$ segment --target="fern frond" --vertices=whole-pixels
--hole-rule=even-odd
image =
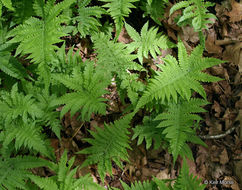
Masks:
[[[156,127],[160,128],[164,128],[163,134],[165,135],[168,140],[170,144],[170,149],[174,159],[174,164],[179,154],[183,156],[183,155],[188,155],[189,151],[191,152],[188,146],[185,147],[186,140],[187,141],[189,141],[190,136],[194,136],[195,132],[191,127],[193,124],[194,120],[199,121],[201,120],[200,116],[194,114],[201,112],[205,112],[205,110],[200,106],[206,105],[207,103],[208,102],[202,99],[191,99],[190,101],[186,101],[182,100],[177,103],[170,103],[167,112],[158,115],[155,119],[156,120],[160,121],[159,125]],[[185,154],[184,153],[185,150]]]
[[[163,18],[165,11],[165,7],[168,2],[168,0],[148,0],[148,2],[144,2],[142,6],[141,7],[142,10],[144,10],[144,16],[146,16],[150,15],[150,16],[157,24],[161,25],[161,21],[159,21]]]
[[[20,1],[15,1],[14,4],[15,10],[13,14],[14,16],[13,20],[18,24],[21,24],[32,16],[34,15],[33,2],[33,0],[22,0]]]
[[[38,176],[31,175],[29,176],[32,181],[39,187],[42,189],[47,190],[84,190],[82,189],[89,190],[94,190],[92,189],[99,190],[104,190],[104,188],[93,182],[92,178],[88,175],[78,178],[80,179],[75,179],[74,176],[76,174],[77,168],[71,169],[74,163],[75,158],[73,156],[69,161],[67,155],[67,151],[65,150],[58,164],[54,164],[49,168],[52,170],[57,174],[53,176],[48,178],[42,178]]]
[[[120,159],[128,161],[128,157],[127,148],[132,149],[129,145],[129,138],[127,134],[129,134],[128,130],[130,121],[132,117],[128,115],[123,118],[109,125],[105,124],[104,128],[103,130],[97,127],[96,128],[97,132],[89,131],[94,138],[89,138],[85,140],[92,145],[92,146],[85,149],[77,153],[86,154],[90,154],[84,162],[82,167],[92,164],[98,164],[98,171],[100,175],[102,181],[103,181],[106,173],[112,174],[112,161],[114,161],[118,166],[122,168],[122,162]]]
[[[34,121],[35,119],[36,118],[41,117],[43,114],[42,110],[37,107],[35,103],[35,99],[30,95],[26,95],[26,97],[23,93],[19,93],[17,83],[12,87],[12,89],[10,93],[3,91],[1,91],[0,104],[0,113],[4,119],[6,123],[7,124],[11,123],[14,120],[20,118],[26,123],[28,122],[28,117],[30,116]]]
[[[193,190],[204,190],[206,186],[206,184],[201,184],[201,179],[198,179],[196,175],[195,178],[192,173],[190,176],[189,172],[189,168],[186,160],[184,158],[183,163],[183,165],[181,169],[181,171],[179,175],[177,180],[174,185],[174,190],[186,189],[188,190],[192,189]]]
[[[61,117],[71,109],[71,116],[73,116],[77,111],[81,109],[81,114],[82,120],[89,120],[92,113],[106,114],[106,104],[103,102],[107,99],[100,97],[108,92],[105,89],[110,82],[110,79],[107,78],[104,73],[94,69],[94,63],[90,62],[86,62],[87,64],[84,71],[82,73],[78,67],[74,68],[73,73],[71,77],[66,75],[53,75],[53,78],[63,84],[67,87],[75,91],[64,95],[56,100],[51,104],[56,105],[65,104],[61,112]]]
[[[20,188],[21,189],[26,189],[26,181],[31,173],[28,169],[39,167],[42,167],[47,165],[47,161],[44,160],[36,157],[28,156],[20,157],[22,156],[18,156],[14,158],[0,158],[0,188],[3,189],[10,189],[8,190]]]
[[[156,184],[152,181],[148,182],[150,181],[144,181],[142,184],[139,180],[138,182],[136,181],[130,185],[132,186],[130,187],[125,183],[122,181],[121,180],[122,187],[123,185],[124,190],[157,190],[157,188]]]
[[[2,7],[4,6],[10,10],[13,11],[15,10],[12,5],[12,1],[10,0],[0,0],[0,18],[2,15]]]
[[[140,63],[143,63],[143,57],[148,58],[148,54],[150,53],[153,58],[156,58],[156,55],[161,53],[159,48],[164,49],[166,49],[172,47],[172,43],[170,42],[169,41],[167,37],[158,33],[158,28],[151,27],[148,31],[148,22],[142,27],[140,36],[134,29],[129,24],[125,23],[125,27],[130,37],[134,40],[132,43],[128,44],[128,48],[132,50],[132,51],[137,50],[138,60],[139,58]]]
[[[146,116],[143,120],[143,125],[139,125],[137,126],[133,129],[134,133],[134,134],[131,140],[132,140],[138,137],[137,145],[140,145],[143,141],[144,139],[146,142],[146,148],[147,150],[151,147],[153,139],[154,139],[154,149],[155,149],[159,148],[165,135],[161,133],[165,130],[161,128],[157,128],[159,121],[154,121],[150,119],[150,118]]]
[[[16,51],[15,57],[20,54],[23,55],[29,54],[28,59],[32,59],[33,63],[39,64],[39,69],[40,75],[45,80],[46,89],[48,89],[50,81],[49,82],[50,74],[49,68],[46,64],[51,61],[54,52],[58,47],[52,44],[54,44],[64,41],[59,38],[67,35],[65,32],[65,27],[60,25],[68,20],[62,16],[58,16],[63,10],[71,5],[76,0],[65,0],[55,5],[54,6],[54,1],[50,0],[45,4],[43,0],[35,0],[34,8],[36,13],[41,19],[33,17],[30,18],[20,25],[11,30],[8,37],[14,37],[9,41],[12,43],[20,43]]]
[[[192,25],[195,31],[200,31],[203,29],[207,29],[207,28],[206,24],[213,23],[211,20],[208,20],[212,18],[216,20],[216,16],[210,13],[208,13],[207,7],[213,6],[213,3],[208,2],[204,2],[204,0],[190,0],[186,1],[182,1],[173,5],[173,6],[170,10],[170,15],[177,10],[182,9],[180,8],[185,8],[183,12],[183,14],[179,19],[177,23],[177,24],[181,26],[183,25],[183,23],[187,22],[191,25]]]
[[[74,22],[78,22],[78,24],[77,28],[80,33],[82,37],[86,37],[86,35],[91,35],[99,31],[99,27],[102,26],[100,22],[97,18],[101,18],[101,15],[106,13],[105,9],[102,8],[97,6],[87,7],[86,7],[90,2],[92,0],[86,0],[79,3],[78,14],[79,14],[78,16],[73,18]]]
[[[13,123],[7,127],[5,131],[3,132],[5,136],[4,138],[3,145],[3,152],[14,139],[15,141],[15,148],[17,151],[22,147],[23,147],[39,152],[44,155],[52,159],[54,157],[50,144],[44,137],[41,133],[41,127],[37,126],[34,122],[30,123],[16,122],[17,123]]]
[[[199,82],[214,82],[222,79],[212,76],[202,72],[201,71],[205,69],[224,62],[218,59],[214,58],[202,58],[203,47],[200,45],[196,47],[193,51],[189,57],[185,51],[185,47],[182,42],[178,42],[178,51],[179,65],[175,58],[169,55],[164,59],[165,63],[164,65],[160,65],[162,72],[158,72],[154,79],[151,79],[146,90],[141,98],[137,104],[136,111],[143,106],[154,99],[157,100],[170,102],[172,100],[176,102],[179,95],[183,98],[189,100],[191,96],[192,90],[197,92],[204,98],[206,98],[206,93],[202,86]]]
[[[106,4],[102,6],[109,9],[106,11],[109,13],[114,20],[116,29],[116,38],[118,37],[120,33],[123,26],[124,18],[124,17],[128,17],[128,16],[131,12],[130,8],[134,8],[136,7],[132,4],[137,1],[139,0],[98,0],[106,3]]]

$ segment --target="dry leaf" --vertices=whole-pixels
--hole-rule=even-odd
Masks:
[[[224,148],[223,152],[222,150],[220,157],[219,155],[220,161],[221,164],[225,164],[228,163],[229,160],[227,150]]]
[[[242,20],[242,4],[241,2],[239,3],[234,0],[230,0],[232,9],[230,12],[226,13],[226,15],[230,17],[230,21],[233,22],[237,22]]]
[[[215,44],[215,40],[217,39],[217,36],[214,30],[215,29],[210,29],[212,30],[209,30],[205,44],[206,49],[208,53],[210,53],[221,54],[222,52],[222,48],[219,46]]]

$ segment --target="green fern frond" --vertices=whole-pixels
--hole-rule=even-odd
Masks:
[[[104,188],[93,182],[92,178],[88,175],[78,178],[80,179],[75,179],[74,176],[76,174],[77,168],[71,169],[74,163],[75,158],[73,157],[68,161],[67,155],[67,151],[64,151],[64,152],[58,164],[54,164],[49,168],[52,170],[57,174],[53,176],[48,178],[42,178],[38,176],[31,175],[29,176],[32,181],[39,187],[42,189],[47,190],[84,190],[82,189],[89,190],[94,190],[92,189],[99,190],[104,190]]]
[[[130,121],[132,117],[131,115],[128,115],[123,118],[109,125],[105,124],[103,130],[97,127],[96,128],[97,132],[89,131],[94,138],[89,138],[85,140],[92,145],[92,146],[85,149],[77,153],[86,154],[90,154],[84,162],[82,167],[92,164],[97,164],[99,173],[102,181],[103,181],[106,173],[112,174],[112,161],[114,161],[118,166],[122,168],[122,162],[120,159],[128,161],[128,157],[127,148],[132,149],[129,145],[129,138],[127,134],[129,134],[128,130]]]
[[[147,2],[143,2],[141,6],[141,8],[144,12],[144,16],[146,16],[150,15],[150,16],[157,24],[161,25],[161,19],[163,18],[165,11],[166,4],[170,1],[166,0],[147,0]]]
[[[15,140],[14,144],[17,151],[22,147],[28,148],[29,150],[33,150],[39,152],[45,156],[46,156],[52,159],[54,157],[50,144],[44,137],[41,133],[42,128],[38,126],[33,122],[31,123],[15,122],[10,125],[7,126],[5,131],[1,132],[5,135],[3,142],[3,155],[6,148],[7,149],[9,144]]]
[[[60,24],[65,23],[68,19],[59,14],[66,8],[68,8],[76,0],[65,0],[55,5],[54,6],[54,1],[50,0],[45,4],[43,0],[35,0],[34,7],[36,13],[41,19],[34,17],[32,17],[25,21],[23,24],[19,25],[9,32],[8,37],[14,37],[9,41],[12,43],[20,43],[16,51],[15,57],[21,53],[22,56],[28,54],[27,59],[32,59],[33,63],[39,64],[39,69],[40,75],[44,79],[46,87],[46,91],[49,87],[50,72],[47,64],[52,58],[54,52],[58,47],[52,44],[54,44],[64,41],[59,38],[67,35],[65,32],[65,27]]]
[[[148,22],[142,27],[140,36],[139,33],[135,31],[135,29],[129,25],[130,24],[125,23],[125,27],[129,35],[133,40],[134,41],[129,44],[128,43],[128,48],[132,51],[137,50],[137,52],[138,58],[140,63],[143,63],[143,57],[148,58],[148,57],[149,52],[153,58],[156,58],[156,55],[161,53],[159,48],[164,49],[165,49],[169,48],[173,46],[171,42],[169,42],[168,38],[165,36],[158,33],[158,28],[151,27],[148,31]]]
[[[188,146],[185,146],[186,141],[189,141],[190,136],[195,136],[195,132],[191,127],[193,124],[194,120],[199,121],[201,120],[200,116],[194,114],[201,112],[205,112],[205,110],[200,106],[206,105],[208,102],[202,99],[191,99],[190,101],[186,101],[182,100],[177,103],[170,103],[167,112],[158,115],[155,119],[156,121],[160,121],[159,125],[156,127],[160,128],[164,128],[163,134],[165,135],[168,140],[170,144],[170,149],[173,156],[173,160],[174,164],[176,160],[178,156],[179,155],[192,155],[189,151],[191,152]]]
[[[133,3],[139,1],[137,0],[98,0],[106,3],[106,4],[102,6],[109,9],[106,11],[109,13],[114,20],[116,29],[116,37],[117,39],[119,35],[123,26],[124,18],[124,17],[128,17],[128,16],[131,12],[130,8],[135,8],[135,5],[134,7]]]
[[[11,92],[1,91],[0,104],[0,113],[1,115],[4,119],[7,125],[16,119],[20,118],[26,123],[28,122],[28,118],[31,117],[34,121],[35,119],[36,118],[41,117],[43,114],[42,110],[37,107],[35,103],[35,99],[30,94],[26,95],[23,94],[18,92],[18,89],[17,82],[12,88]]]
[[[28,156],[20,157],[22,156],[16,156],[18,157],[10,158],[0,158],[0,189],[7,189],[11,190],[19,188],[22,189],[26,189],[26,181],[29,177],[29,175],[33,175],[31,173],[28,169],[34,168],[41,167],[48,165],[47,161],[44,160],[36,157]]]
[[[108,92],[105,89],[111,80],[105,76],[105,73],[99,71],[94,69],[94,63],[90,62],[85,62],[86,64],[85,69],[82,73],[79,67],[74,68],[72,76],[62,75],[53,75],[53,79],[54,79],[65,85],[66,87],[71,89],[75,91],[64,95],[56,100],[52,102],[52,105],[56,105],[65,104],[61,111],[61,117],[70,110],[71,116],[73,116],[77,111],[81,109],[81,114],[82,120],[89,120],[92,113],[106,114],[106,104],[103,102],[107,100],[101,97]]]
[[[13,11],[15,10],[13,6],[12,5],[12,1],[10,0],[0,0],[0,18],[2,15],[2,7],[4,6],[10,10]]]
[[[134,133],[134,134],[131,140],[133,140],[138,137],[137,145],[140,145],[143,141],[144,139],[146,142],[146,148],[147,150],[151,147],[153,139],[154,141],[154,149],[155,149],[159,148],[163,140],[165,135],[161,133],[165,130],[161,128],[157,128],[157,127],[160,122],[151,120],[149,117],[145,116],[143,120],[143,125],[139,125],[137,126],[133,129]]]
[[[204,2],[204,0],[189,0],[187,1],[182,1],[173,5],[173,6],[170,10],[170,15],[176,11],[182,8],[186,8],[183,10],[183,14],[179,19],[177,23],[177,24],[181,26],[184,25],[185,22],[187,22],[191,25],[192,25],[195,30],[196,31],[200,31],[203,29],[207,29],[207,27],[206,25],[210,23],[214,23],[209,19],[213,18],[216,19],[216,16],[210,13],[208,13],[207,7],[213,6],[213,3],[208,2]]]
[[[183,163],[183,165],[181,169],[181,171],[174,185],[174,190],[178,190],[182,189],[187,190],[204,190],[206,186],[206,184],[201,184],[201,179],[198,179],[196,175],[195,178],[192,173],[190,176],[189,172],[189,168],[186,160],[184,158]]]
[[[87,7],[86,6],[92,1],[90,0],[86,0],[81,2],[78,5],[78,16],[73,18],[74,22],[78,22],[78,24],[77,28],[80,33],[82,37],[86,37],[86,35],[92,35],[92,34],[97,32],[101,30],[99,28],[102,26],[98,18],[101,18],[101,15],[106,13],[106,11],[102,8],[97,6]]]
[[[21,24],[32,16],[34,15],[33,2],[33,0],[22,0],[20,1],[15,1],[14,4],[15,10],[13,14],[14,16],[13,20],[18,24]]]
[[[157,188],[156,184],[152,181],[148,182],[150,181],[144,181],[142,184],[139,180],[139,182],[135,181],[135,183],[132,183],[130,188],[126,183],[125,184],[122,180],[121,182],[122,186],[123,186],[124,190],[157,190]]]
[[[178,42],[178,51],[179,65],[175,58],[169,55],[164,58],[165,64],[159,66],[162,72],[158,72],[154,79],[151,79],[149,85],[148,83],[147,89],[137,104],[136,111],[143,106],[149,102],[155,99],[163,102],[167,99],[167,102],[173,101],[177,102],[179,94],[183,99],[189,100],[191,96],[193,90],[197,92],[204,98],[206,98],[206,93],[202,86],[199,82],[214,82],[222,79],[212,76],[202,72],[201,71],[205,69],[224,62],[218,59],[214,58],[202,58],[203,48],[201,45],[197,46],[192,52],[190,56],[187,55],[185,47],[182,42]]]

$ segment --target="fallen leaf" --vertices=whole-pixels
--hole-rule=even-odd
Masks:
[[[170,179],[170,176],[169,171],[166,167],[166,169],[159,172],[156,176],[156,178],[161,179],[159,180],[166,179]]]
[[[226,149],[224,147],[224,149],[221,153],[219,157],[220,158],[220,162],[221,164],[225,164],[229,162],[228,154]]]
[[[217,39],[217,36],[214,29],[210,29],[208,32],[207,38],[205,44],[205,45],[207,52],[212,54],[213,53],[217,54],[221,54],[223,49],[219,46],[215,44],[215,40]]]
[[[230,0],[231,5],[232,9],[231,11],[225,14],[226,15],[230,17],[230,22],[238,22],[242,20],[242,4],[241,2],[239,3],[234,0]]]

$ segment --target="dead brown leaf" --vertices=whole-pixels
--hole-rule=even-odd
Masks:
[[[220,157],[219,155],[220,161],[221,164],[225,164],[229,162],[228,154],[226,148],[224,148],[223,152],[222,150]]]
[[[223,49],[219,46],[215,44],[215,40],[217,39],[217,36],[214,29],[210,29],[208,32],[207,38],[205,44],[206,49],[208,53],[210,53],[221,54]]]
[[[242,20],[242,4],[241,2],[239,3],[234,0],[230,0],[231,5],[232,9],[231,11],[225,14],[226,15],[230,17],[230,22],[237,22]]]

